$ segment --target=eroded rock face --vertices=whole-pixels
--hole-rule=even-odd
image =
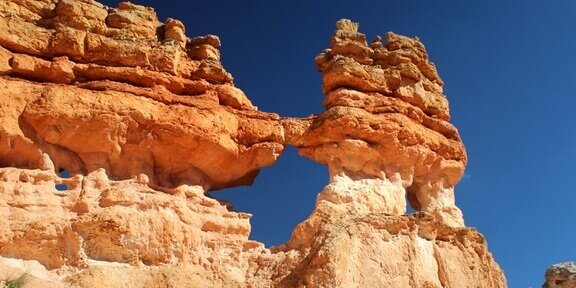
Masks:
[[[566,262],[553,265],[547,269],[545,275],[546,281],[542,287],[545,288],[563,288],[576,287],[576,262]]]
[[[8,76],[0,79],[0,119],[3,124],[0,130],[0,164],[5,167],[38,168],[42,152],[48,154],[58,169],[67,169],[73,174],[86,174],[103,167],[113,179],[127,179],[143,173],[149,176],[152,183],[164,186],[176,186],[182,183],[199,184],[207,190],[251,183],[260,167],[272,164],[283,149],[283,133],[276,114],[258,112],[243,93],[232,85],[232,78],[219,63],[219,39],[212,35],[188,39],[184,35],[184,26],[179,20],[168,19],[165,24],[158,21],[154,9],[124,2],[117,8],[108,8],[94,1],[61,1],[54,3],[50,1],[16,2],[2,2],[0,24],[1,73]]]
[[[0,1],[0,220],[0,256],[0,279],[28,270],[36,287],[496,287],[506,287],[504,276],[488,251],[483,236],[471,228],[465,228],[461,212],[454,204],[454,186],[462,175],[466,161],[465,151],[456,129],[450,124],[447,98],[441,93],[443,84],[420,41],[389,33],[384,44],[378,37],[369,46],[355,23],[345,20],[339,21],[330,47],[315,59],[323,76],[326,112],[300,120],[258,111],[220,64],[220,40],[214,35],[186,38],[184,23],[172,18],[160,23],[153,9],[126,2],[113,9],[91,0]],[[207,191],[251,183],[261,167],[273,164],[286,145],[295,145],[303,155],[328,166],[331,181],[318,196],[316,207],[308,219],[297,227],[288,243],[268,249],[258,242],[249,240],[251,214],[231,211],[229,204],[208,197]],[[406,216],[406,195],[418,213]]]
[[[378,36],[371,45],[367,44],[365,35],[357,32],[357,25],[347,20],[341,20],[332,39],[330,48],[322,52],[316,59],[316,64],[323,75],[323,89],[326,96],[324,103],[327,111],[317,117],[306,119],[306,128],[287,136],[289,143],[300,148],[300,153],[329,167],[331,183],[319,196],[319,201],[330,201],[334,203],[347,203],[355,209],[401,215],[406,211],[406,189],[411,205],[417,210],[430,212],[447,224],[453,226],[464,226],[462,213],[455,205],[453,188],[462,176],[467,159],[463,144],[455,127],[449,123],[448,102],[442,92],[442,83],[433,64],[429,62],[424,46],[417,40],[391,33],[387,33],[385,45]]]
[[[200,251],[205,249],[227,251],[231,254],[239,254],[245,249],[263,249],[263,245],[247,239],[250,232],[249,214],[228,211],[225,206],[204,195],[203,187],[182,185],[173,189],[164,188],[160,191],[150,188],[148,176],[142,174],[134,179],[118,181],[109,180],[104,169],[99,169],[84,176],[79,174],[69,178],[58,177],[53,170],[28,170],[13,168],[2,168],[0,172],[0,194],[7,205],[0,207],[1,219],[15,219],[0,223],[1,239],[0,254],[5,257],[36,260],[50,270],[66,266],[85,267],[92,261],[100,261],[149,265],[172,264],[183,262],[201,265],[215,265],[207,260],[220,253]],[[223,256],[221,260],[235,263],[234,256]],[[55,184],[66,185],[66,191],[58,191]],[[215,264],[224,269],[227,264]]]

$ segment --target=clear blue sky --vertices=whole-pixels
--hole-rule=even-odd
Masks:
[[[185,22],[187,35],[217,34],[222,42],[222,60],[226,69],[234,75],[236,83],[261,110],[278,113],[283,116],[302,116],[323,111],[320,74],[316,70],[312,59],[327,46],[336,20],[346,17],[360,23],[360,30],[371,39],[388,31],[420,37],[445,82],[445,93],[449,99],[453,121],[459,129],[467,148],[469,159],[466,175],[456,188],[457,203],[463,211],[467,225],[475,227],[486,236],[491,252],[505,271],[510,288],[541,287],[545,270],[551,264],[576,259],[575,165],[576,161],[576,94],[576,1],[381,1],[215,1],[133,0],[137,3],[155,7],[162,22],[169,16]],[[289,148],[274,167],[263,169],[254,186],[214,192],[215,196],[231,200],[236,210],[254,213],[252,238],[272,246],[286,241],[295,225],[307,217],[313,208],[315,197],[328,181],[325,167],[297,155],[295,149]],[[106,5],[115,6],[117,1],[107,0]]]

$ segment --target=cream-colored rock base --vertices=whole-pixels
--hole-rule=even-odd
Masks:
[[[145,176],[129,180],[111,181],[102,169],[84,176],[78,175],[71,178],[59,178],[53,171],[10,168],[0,168],[0,217],[6,221],[0,222],[0,270],[3,277],[29,272],[36,287],[478,287],[505,287],[505,279],[488,251],[482,235],[470,228],[449,227],[432,214],[400,215],[404,211],[387,211],[388,201],[402,202],[404,191],[400,179],[360,179],[346,173],[334,174],[330,185],[319,195],[317,205],[310,217],[296,228],[290,241],[283,245],[267,249],[260,243],[248,239],[250,229],[249,214],[229,211],[225,205],[204,195],[202,187],[185,185],[172,189],[158,187],[153,189]],[[63,192],[55,189],[55,184],[65,184],[69,188]],[[392,201],[382,195],[398,195]]]
[[[356,214],[379,213],[384,213],[394,215],[401,215],[406,213],[406,192],[399,175],[397,173],[390,181],[382,172],[381,177],[377,177],[344,171],[334,172],[331,168],[330,182],[317,197],[318,206],[324,201],[332,203],[334,208],[339,210],[336,214],[345,211]]]

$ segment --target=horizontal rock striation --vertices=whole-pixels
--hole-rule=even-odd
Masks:
[[[220,40],[214,35],[187,38],[183,23],[173,18],[160,23],[153,9],[123,1],[114,9],[91,0],[13,0],[0,2],[0,219],[0,280],[28,270],[33,286],[42,287],[506,287],[506,281],[480,233],[464,226],[462,214],[454,202],[454,187],[464,172],[466,153],[456,128],[449,123],[448,101],[442,93],[443,84],[420,41],[388,32],[385,43],[378,37],[370,44],[352,21],[339,20],[329,48],[315,59],[323,78],[325,112],[305,118],[287,118],[257,110],[220,64]],[[211,198],[208,191],[252,183],[260,168],[274,163],[287,145],[296,146],[303,155],[328,166],[331,181],[318,196],[316,206],[309,218],[297,226],[289,242],[269,249],[249,238],[251,214],[233,211],[229,203]],[[407,200],[418,213],[405,216]]]
[[[332,38],[331,47],[316,57],[316,63],[323,76],[323,89],[326,96],[324,103],[327,111],[318,116],[304,120],[306,128],[287,136],[289,143],[300,148],[300,153],[316,161],[326,164],[330,168],[331,184],[319,197],[319,202],[324,200],[336,203],[349,203],[357,209],[401,215],[406,211],[406,189],[411,205],[417,210],[431,212],[451,226],[464,226],[462,214],[455,204],[453,188],[462,176],[467,159],[465,150],[456,128],[449,123],[448,102],[442,92],[442,81],[437,74],[435,66],[429,62],[424,46],[418,40],[390,33],[386,34],[386,44],[378,37],[368,46],[364,34],[357,32],[357,24],[342,19],[337,24],[337,29]]]
[[[0,75],[5,75],[0,81],[0,165],[9,167],[36,168],[41,167],[42,151],[55,163],[56,170],[65,169],[74,174],[86,174],[103,167],[112,179],[128,179],[144,172],[154,184],[174,187],[182,183],[199,184],[207,190],[251,183],[260,167],[272,164],[283,149],[283,134],[278,115],[258,112],[241,90],[234,87],[231,76],[223,68],[219,60],[220,39],[211,35],[188,39],[184,34],[184,26],[179,20],[169,19],[164,23],[159,22],[153,9],[125,2],[119,4],[118,8],[109,8],[93,1],[61,1],[56,3],[49,1],[0,2]]]

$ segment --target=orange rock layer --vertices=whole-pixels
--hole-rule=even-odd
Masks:
[[[454,187],[463,173],[467,156],[456,128],[449,123],[448,101],[442,93],[443,84],[420,41],[389,33],[384,44],[378,37],[369,46],[354,22],[340,20],[330,46],[315,59],[323,78],[326,112],[306,118],[286,118],[257,110],[220,64],[219,39],[214,35],[186,38],[184,24],[172,18],[160,23],[153,9],[125,2],[112,9],[91,0],[0,1],[0,218],[6,220],[0,222],[0,279],[27,269],[35,286],[138,287],[506,287],[504,276],[488,251],[482,235],[464,225],[462,214],[454,202]],[[267,250],[262,243],[249,240],[251,214],[229,211],[227,204],[206,196],[207,191],[252,183],[260,168],[274,163],[287,144],[298,147],[302,155],[329,166],[330,182],[319,195],[314,212],[298,226],[287,243]],[[406,197],[418,213],[406,216]]]

